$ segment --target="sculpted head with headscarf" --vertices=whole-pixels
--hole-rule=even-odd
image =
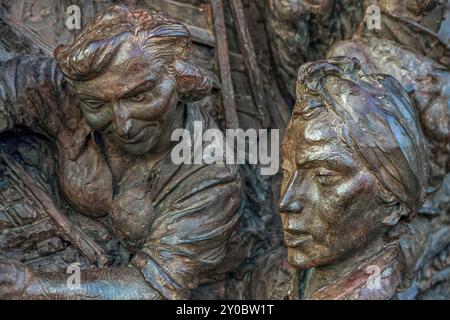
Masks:
[[[297,85],[297,102],[283,142],[284,174],[280,203],[285,243],[288,248],[288,259],[291,264],[302,269],[329,264],[348,257],[357,250],[365,248],[373,240],[381,237],[386,231],[404,220],[410,219],[422,205],[425,195],[425,185],[428,169],[428,164],[422,131],[409,98],[398,82],[392,77],[385,75],[365,75],[361,70],[359,62],[355,59],[340,57],[305,64],[300,68]]]

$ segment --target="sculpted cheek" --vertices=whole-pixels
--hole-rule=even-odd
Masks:
[[[354,176],[348,179],[346,183],[340,185],[336,190],[336,195],[339,200],[337,205],[345,210],[346,209],[356,202],[361,203],[361,201],[366,202],[370,198],[374,196],[374,180],[372,176],[368,173],[363,172],[359,172]]]
[[[137,110],[137,114],[143,112],[146,114],[141,114],[140,118],[151,120],[163,119],[169,115],[171,107],[177,104],[177,97],[174,85],[169,81],[168,81],[161,84],[151,95],[149,99],[148,103],[146,107],[141,109],[143,111]]]
[[[178,96],[174,82],[172,80],[168,80],[164,82],[161,94],[162,99],[164,99],[164,104],[169,105],[170,105],[178,103]]]

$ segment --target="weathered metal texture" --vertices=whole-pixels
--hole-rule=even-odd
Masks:
[[[158,1],[144,1],[148,6],[150,8],[165,11],[172,16],[184,22],[190,31],[194,42],[212,47],[215,47],[216,43],[215,34],[214,34],[211,16],[211,5],[208,3],[201,3],[197,6],[187,3],[172,1],[156,0]]]
[[[297,102],[283,142],[284,176],[280,204],[286,245],[288,249],[288,261],[294,266],[305,271],[300,296],[305,299],[410,299],[419,297],[418,285],[426,262],[443,253],[442,269],[446,262],[445,248],[450,246],[450,227],[446,211],[441,218],[429,219],[419,214],[427,196],[429,162],[426,139],[413,102],[398,82],[390,75],[366,74],[357,59],[348,57],[336,57],[306,64],[300,68],[297,89]],[[371,272],[379,273],[378,285],[371,282]]]
[[[299,71],[297,86],[297,102],[284,144],[284,157],[287,169],[284,181],[284,194],[280,203],[284,215],[285,237],[290,262],[302,268],[315,268],[304,272],[304,282],[301,286],[303,298],[326,299],[419,299],[432,297],[443,298],[449,286],[448,269],[448,250],[450,243],[448,172],[449,142],[449,97],[447,88],[449,83],[450,57],[449,44],[440,41],[435,32],[439,30],[446,2],[426,1],[379,1],[381,28],[369,28],[364,21],[350,40],[336,43],[328,52],[329,60],[304,64]],[[320,206],[330,206],[327,215],[342,206],[348,211],[339,216],[351,216],[351,207],[339,202],[339,206],[332,205],[342,194],[333,199],[333,191],[327,192],[327,200],[321,201],[319,195],[313,199],[301,190],[338,190],[341,176],[352,182],[353,174],[327,172],[326,164],[320,164],[316,178],[320,188],[313,188],[309,180],[314,165],[304,167],[298,180],[294,176],[303,161],[298,159],[314,153],[313,158],[327,158],[323,153],[333,149],[333,127],[337,122],[346,128],[339,131],[346,133],[339,143],[355,150],[354,154],[364,159],[370,173],[379,179],[382,188],[391,188],[396,184],[383,182],[383,166],[401,182],[416,175],[415,183],[403,183],[410,188],[420,182],[422,191],[408,196],[398,196],[403,187],[396,187],[392,192],[397,209],[389,209],[379,236],[365,237],[376,240],[363,245],[362,255],[344,256],[352,242],[341,243],[338,250],[325,250],[328,244],[319,242],[318,230],[331,235],[326,229],[326,219],[321,220]],[[403,122],[410,117],[401,114],[394,116],[399,110],[398,103],[404,99],[417,129],[408,133],[412,126],[404,124],[389,132],[405,132],[395,140],[404,146],[388,147],[388,134],[378,133],[385,138],[383,143],[377,143],[369,136],[359,140],[357,128],[363,128],[368,135],[372,130],[384,130],[383,117],[375,116],[366,124],[360,110],[372,104],[375,90],[367,95],[364,89],[376,85],[384,98],[390,95],[389,114]],[[423,130],[419,155],[416,146],[402,153],[412,167],[403,171],[394,168],[402,163],[399,157],[389,161],[391,152],[412,143],[412,135]],[[359,224],[356,218],[352,220],[352,231],[359,235],[368,234],[376,223],[376,217],[366,217],[364,223]],[[376,265],[383,276],[378,289],[372,287],[364,269]],[[411,201],[420,201],[406,211],[405,217],[417,212],[403,222],[398,210],[409,197]],[[369,200],[363,200],[363,195],[354,190],[352,203],[360,201],[366,215],[370,215]],[[340,87],[348,76],[353,86],[345,100],[338,97],[347,90]],[[337,106],[343,106],[353,114],[356,126],[348,125],[346,113]],[[420,160],[427,153],[425,172],[413,163]],[[346,229],[333,224],[333,235]],[[374,148],[373,156],[367,157],[365,147]],[[362,86],[359,77],[363,74],[368,83]],[[346,158],[346,151],[336,151],[341,158]],[[312,218],[306,222],[302,213],[307,212]],[[383,159],[379,165],[373,165],[374,158]],[[341,258],[325,252],[338,252],[342,254]],[[333,111],[326,116],[324,110],[331,106]],[[331,121],[332,116],[337,116],[338,122]],[[377,78],[369,74],[384,74]],[[376,103],[383,106],[385,100]],[[370,256],[378,251],[378,257]],[[378,109],[370,107],[371,113]],[[353,73],[358,73],[356,77],[349,76]],[[345,190],[351,190],[350,183]],[[317,143],[321,147],[313,149]],[[365,129],[369,122],[370,130]]]
[[[17,185],[21,185],[23,189],[21,190],[24,194],[28,194],[32,198],[32,202],[39,207],[38,211],[45,212],[50,217],[58,229],[70,242],[73,245],[93,264],[100,268],[106,266],[108,259],[106,254],[102,248],[82,230],[71,222],[55,205],[53,199],[49,196],[40,188],[36,184],[27,172],[12,158],[4,155],[0,155],[0,158],[6,166],[7,170],[10,170],[10,175]]]
[[[88,298],[99,292],[54,293],[55,284],[65,282],[64,271],[70,263],[79,262],[90,288],[108,287],[100,293],[103,298],[145,299],[174,298],[284,299],[313,298],[351,299],[376,298],[449,298],[449,231],[448,118],[448,43],[445,22],[440,25],[445,2],[379,0],[382,11],[382,31],[367,31],[363,25],[353,34],[365,11],[362,0],[285,1],[217,0],[85,0],[63,1],[3,0],[0,4],[0,112],[0,151],[4,160],[0,165],[0,269],[10,271],[8,279],[27,277],[40,298]],[[285,138],[284,169],[290,172],[283,180],[282,194],[301,198],[287,206],[281,201],[283,221],[279,220],[277,207],[281,177],[262,177],[256,168],[244,165],[238,176],[234,169],[226,172],[207,166],[196,172],[176,167],[163,156],[158,163],[137,161],[128,154],[146,149],[148,145],[131,146],[123,141],[137,133],[153,137],[133,119],[129,127],[117,111],[120,139],[112,140],[95,125],[106,117],[95,113],[78,98],[51,57],[57,44],[70,44],[82,31],[65,28],[65,8],[73,4],[81,6],[83,27],[101,10],[120,2],[148,9],[163,10],[187,26],[192,41],[187,73],[192,77],[179,77],[182,101],[197,99],[213,88],[203,99],[176,106],[190,116],[185,128],[195,120],[205,121],[205,127],[236,128],[277,128],[284,131],[294,104],[296,80],[299,88],[312,81],[310,68],[297,70],[302,63],[337,55],[357,57],[367,77],[359,79],[360,73],[350,78],[355,82],[349,93],[367,88],[381,91],[380,95],[360,103],[350,94],[345,105],[360,116],[358,122],[385,102],[380,96],[390,96],[403,111],[412,107],[402,102],[403,88],[393,94],[394,81],[365,83],[375,73],[389,74],[398,80],[411,98],[422,129],[432,170],[426,183],[427,196],[417,215],[409,215],[402,209],[414,199],[413,186],[422,185],[424,175],[399,186],[418,172],[412,165],[410,177],[398,174],[395,167],[404,164],[400,153],[393,164],[389,161],[395,142],[377,156],[398,180],[383,185],[382,170],[361,160],[365,142],[376,138],[309,141],[336,129],[335,123],[326,122],[334,115],[346,118],[341,109],[321,113],[328,105],[309,92],[300,94]],[[339,156],[347,157],[345,141],[359,142],[351,170],[321,167],[311,182],[306,174],[291,182],[297,161],[316,144],[336,147]],[[93,93],[114,104],[115,95],[141,79],[141,72],[152,65],[134,69],[132,77],[119,64],[114,72],[96,74],[97,81],[77,81],[78,92]],[[394,195],[405,185],[410,186],[398,206],[385,208],[372,201],[386,185],[397,186]],[[217,241],[208,243],[225,257],[221,262],[205,258],[200,245],[191,242],[203,236],[214,234]],[[368,266],[381,266],[383,290],[367,291]],[[367,190],[344,195],[356,185],[339,188],[345,193],[337,195],[331,185],[341,183],[340,176],[345,176],[348,183],[356,182],[355,172],[365,176],[359,183]],[[341,67],[349,73],[356,62],[331,60],[308,64],[311,69],[325,65],[324,72]],[[178,195],[201,189],[209,179],[221,182],[215,186],[180,204]],[[0,296],[14,297],[22,289],[13,281],[0,284]],[[66,51],[66,58],[59,58],[61,68],[82,78],[95,70],[86,70],[84,75],[69,65],[71,49]],[[194,212],[205,220],[188,223],[169,209],[175,205],[181,212]],[[345,84],[324,76],[326,87],[335,98]],[[310,194],[327,186],[329,190],[321,203],[314,202]],[[412,148],[403,153],[411,164],[422,162]],[[345,240],[346,235],[371,235],[371,242]],[[321,234],[343,236],[330,244],[320,242]],[[321,211],[336,215],[331,229]],[[195,258],[192,264],[176,258],[181,249],[182,255]],[[382,120],[365,131],[387,129]],[[91,127],[82,117],[81,109],[95,120]],[[197,206],[204,198],[213,199],[203,210]],[[189,247],[172,246],[185,236]],[[228,207],[241,201],[243,212]],[[286,262],[286,251],[283,245],[282,229],[291,265]],[[147,117],[151,115],[148,105],[140,104]],[[345,201],[351,201],[345,212],[338,212]],[[116,290],[118,284],[127,284],[130,290]],[[353,138],[362,134],[347,126]],[[302,194],[305,182],[315,185]],[[378,136],[398,133],[397,128]],[[383,200],[390,199],[389,192],[383,192]],[[372,222],[358,223],[363,216]],[[47,204],[40,206],[36,194]],[[374,190],[368,180],[380,186]],[[347,224],[341,216],[353,218]],[[342,252],[338,258],[328,252]],[[326,147],[314,152],[322,155]],[[44,151],[50,143],[52,152]],[[309,271],[296,271],[299,266]]]
[[[276,211],[270,203],[274,200],[270,180],[262,180],[256,173],[257,169],[246,170],[246,177],[249,188],[254,188],[245,191],[249,202],[244,225],[251,226],[258,225],[259,233],[247,232],[244,228],[236,234],[235,238],[231,242],[230,255],[241,256],[243,260],[256,259],[255,255],[262,252],[273,244],[280,243],[279,232],[273,225],[272,219],[276,218]],[[148,5],[142,1],[139,5],[160,10],[159,5],[165,5],[173,14],[182,19],[185,24],[192,27],[193,25],[212,34],[214,30],[210,3],[200,1],[182,2],[171,2],[169,7],[165,1],[160,3],[152,1]],[[240,100],[241,110],[239,117],[245,117],[243,123],[246,128],[254,126],[260,128],[257,117],[250,114],[253,103],[250,90],[245,89],[248,85],[242,81],[247,81],[243,59],[241,53],[230,53],[233,84],[238,84],[238,89],[242,97]],[[27,28],[13,29],[6,24],[4,30],[4,46],[7,52],[1,57],[9,60],[12,54],[49,54],[54,48],[52,41],[46,40],[51,44],[49,49],[43,50],[34,44],[27,35]],[[193,60],[204,68],[214,72],[216,64],[214,57],[214,48],[193,37]],[[224,276],[218,276],[219,281],[216,286],[222,286],[220,298],[227,297],[232,298],[244,294],[234,290],[227,291],[222,288],[230,288],[230,280],[220,279]],[[83,24],[89,20],[85,15],[92,11],[97,12],[108,5],[108,1],[96,1],[83,7],[87,13],[83,13]],[[214,95],[212,99],[208,98],[200,105],[214,115],[221,113],[222,108],[219,103],[214,103]],[[116,265],[120,265],[127,258],[116,256],[126,254],[113,245],[108,252],[108,256],[114,260]],[[41,266],[51,266],[52,260],[48,257],[43,257],[38,270],[53,270]],[[227,33],[234,32],[234,26],[230,24],[231,12],[227,12]],[[59,38],[59,43],[69,43],[77,32],[71,32],[68,37]],[[86,217],[80,224],[84,229],[92,222]],[[241,267],[236,265],[235,260],[231,259],[223,265]],[[17,19],[22,26],[36,27],[23,20]],[[50,30],[57,34],[65,34],[57,28],[66,28],[62,26]],[[243,266],[247,273],[251,270],[251,265]],[[230,267],[224,267],[222,272],[226,272]],[[89,263],[82,263],[82,268],[86,267]],[[235,283],[236,288],[242,284]],[[273,231],[267,230],[268,225]],[[74,257],[73,261],[81,260]],[[195,294],[200,298],[205,296]],[[206,283],[212,280],[205,279]],[[272,236],[269,232],[275,232]],[[52,15],[47,18],[54,18]],[[237,47],[236,52],[240,52]]]
[[[356,0],[322,0],[313,2],[304,0],[265,0],[265,18],[275,65],[275,70],[280,87],[283,91],[284,98],[292,105],[295,100],[295,83],[299,66],[308,61],[312,61],[324,58],[331,45],[338,41],[350,38],[358,26],[364,15],[363,2]]]
[[[221,270],[225,274],[232,267],[245,262],[245,257],[236,256],[222,266],[230,237],[239,226],[242,214],[241,178],[235,165],[206,165],[196,166],[175,164],[170,157],[173,144],[170,138],[175,127],[193,131],[193,124],[200,121],[205,129],[218,127],[210,115],[192,102],[200,100],[211,91],[213,82],[209,75],[191,59],[191,34],[185,26],[165,13],[126,5],[116,5],[107,8],[90,21],[71,44],[59,46],[55,51],[55,59],[44,55],[10,56],[1,61],[0,127],[2,134],[22,125],[54,142],[58,167],[57,189],[68,200],[58,203],[37,186],[37,182],[17,165],[14,169],[28,187],[23,187],[23,192],[43,205],[39,208],[49,216],[63,237],[98,267],[84,269],[82,291],[74,291],[66,286],[64,273],[44,274],[15,259],[15,255],[0,258],[1,269],[5,276],[1,278],[0,297],[16,298],[47,299],[53,298],[156,299],[177,299],[190,297],[193,290],[209,278],[216,279],[206,271]],[[95,221],[109,218],[106,222],[120,240],[131,259],[121,261],[116,265],[110,261],[111,252],[106,252],[84,232],[91,224],[83,221],[81,229],[66,217],[71,212],[63,209],[63,204]],[[130,40],[137,35],[127,29],[147,26],[140,30],[156,56],[138,54],[142,45]],[[96,106],[110,108],[113,113],[96,113]],[[115,41],[122,31],[128,31],[128,38],[121,38],[122,44]],[[163,33],[166,41],[152,41],[155,37],[160,40],[157,31]],[[168,63],[176,65],[175,72],[169,72]],[[103,60],[99,68],[93,67],[99,59]],[[18,277],[26,277],[24,282],[13,281]],[[113,251],[119,251],[121,246],[113,244]],[[122,108],[129,108],[126,120]],[[7,225],[1,232],[11,234]],[[155,56],[163,65],[153,63]],[[113,54],[98,55],[105,50]],[[100,124],[105,121],[109,122],[108,127]],[[167,55],[168,47],[172,55]]]
[[[51,0],[46,0],[37,2],[24,0],[16,1],[5,1],[0,9],[0,18],[6,21],[10,27],[23,36],[40,49],[46,54],[53,55],[53,50],[59,43],[72,40],[74,36],[75,32],[68,30],[65,26],[65,8],[72,4],[77,4],[70,1],[61,1],[55,2]],[[9,5],[7,12],[5,6]]]
[[[121,259],[113,252],[116,248],[108,230],[101,222],[91,220],[67,209],[63,199],[59,197],[58,184],[55,180],[54,166],[55,162],[53,150],[45,140],[29,131],[17,130],[7,135],[2,135],[0,146],[2,157],[0,168],[1,173],[0,192],[0,251],[2,256],[22,262],[37,272],[65,272],[69,265],[76,263],[83,269],[96,266],[99,261],[102,265],[102,253],[107,253],[109,265],[117,265]]]
[[[231,0],[230,2],[237,31],[239,44],[246,68],[253,96],[257,109],[259,118],[261,122],[262,126],[266,128],[270,126],[269,119],[267,117],[267,113],[265,110],[264,99],[264,88],[260,69],[257,60],[255,51],[253,45],[253,41],[247,25],[244,9],[241,0]]]
[[[227,32],[225,22],[223,0],[212,0],[212,8],[216,37],[217,54],[220,72],[221,82],[221,90],[223,102],[226,124],[227,128],[239,128],[239,122],[236,111],[236,105],[233,85],[231,75],[230,60],[228,47]]]

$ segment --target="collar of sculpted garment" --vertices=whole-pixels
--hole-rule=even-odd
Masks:
[[[394,243],[387,245],[383,245],[381,249],[379,247],[370,254],[351,261],[351,265],[314,268],[303,271],[300,292],[301,299],[314,300],[374,300],[372,299],[383,300],[393,298],[401,281],[399,269],[400,265],[399,259],[399,247]],[[322,282],[321,279],[328,278],[331,274],[335,280],[329,282]]]
[[[300,272],[300,299],[321,299],[376,300],[398,299],[405,300],[415,299],[422,292],[426,291],[428,287],[422,287],[422,282],[426,277],[423,270],[430,262],[432,258],[438,256],[441,252],[450,242],[450,226],[444,227],[440,226],[438,221],[431,223],[427,217],[418,216],[406,224],[399,225],[386,235],[383,239],[379,239],[364,250],[356,252],[352,259],[333,265],[309,269]]]

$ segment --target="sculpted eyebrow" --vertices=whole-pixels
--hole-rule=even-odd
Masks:
[[[334,155],[328,156],[320,156],[315,158],[310,156],[310,158],[298,163],[299,167],[304,169],[320,167],[325,167],[336,170],[350,169],[351,167],[350,161],[345,159],[340,156]]]
[[[102,101],[104,100],[99,97],[94,95],[84,94],[86,93],[80,93],[78,92],[79,99],[80,98],[84,100],[92,99],[93,100]]]
[[[126,97],[131,97],[137,94],[142,93],[150,89],[155,86],[156,82],[155,79],[148,79],[150,80],[146,80],[132,89],[127,93],[123,96]]]

